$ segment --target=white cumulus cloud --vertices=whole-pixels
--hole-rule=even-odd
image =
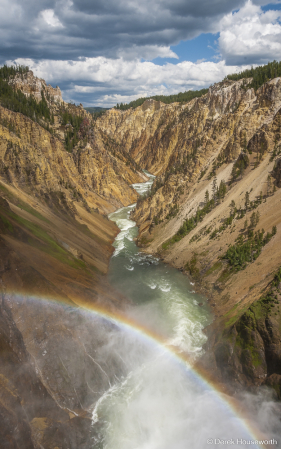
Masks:
[[[40,11],[40,15],[47,24],[52,27],[63,27],[62,23],[60,21],[56,15],[53,9],[47,9],[41,12]]]
[[[103,57],[85,58],[76,61],[62,61],[46,60],[38,62],[32,60],[22,59],[16,61],[21,64],[29,65],[36,75],[45,79],[54,84],[59,84],[62,89],[65,100],[81,101],[86,105],[105,106],[109,107],[121,102],[128,102],[137,98],[160,94],[167,95],[191,89],[200,89],[222,80],[227,74],[242,70],[237,66],[226,66],[224,61],[216,62],[204,62],[194,63],[186,61],[175,64],[168,63],[161,66],[147,61],[116,59],[111,59]]]
[[[281,60],[281,26],[280,21],[281,15],[281,11],[270,10],[265,12],[258,6],[253,4],[251,0],[248,0],[245,6],[241,8],[238,12],[228,14],[220,21],[220,29],[219,46],[222,57],[228,64],[263,64],[274,59]]]

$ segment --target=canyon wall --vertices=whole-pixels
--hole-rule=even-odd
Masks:
[[[140,229],[138,243],[145,251],[155,254],[196,280],[197,288],[206,294],[214,314],[214,322],[207,330],[209,337],[206,355],[202,362],[218,379],[230,381],[234,386],[257,386],[265,383],[273,386],[280,398],[280,384],[281,366],[279,361],[280,343],[280,293],[273,280],[281,264],[280,156],[281,152],[281,78],[276,78],[266,83],[256,91],[250,87],[251,79],[235,81],[226,80],[211,87],[205,96],[195,99],[184,105],[178,104],[166,105],[149,100],[135,110],[120,111],[110,110],[96,124],[118,142],[127,143],[126,150],[134,156],[142,167],[157,175],[150,196],[139,200],[133,215]],[[249,245],[253,246],[249,261],[245,262],[240,254]],[[237,253],[237,265],[231,265],[227,257],[229,247],[233,254]]]
[[[81,107],[63,102],[59,88],[53,88],[29,72],[10,79],[9,83],[29,98],[30,94],[39,104],[44,96],[50,112],[50,120],[42,115],[31,118],[0,106],[0,292],[1,296],[0,319],[1,323],[0,344],[1,365],[0,372],[0,430],[1,446],[9,448],[88,448],[93,435],[90,408],[108,387],[108,382],[118,364],[116,360],[98,360],[96,350],[107,343],[107,334],[95,320],[82,312],[84,308],[101,307],[120,311],[128,300],[112,290],[105,277],[113,250],[112,243],[118,231],[116,225],[108,220],[107,213],[136,201],[138,196],[130,184],[146,180],[137,165],[123,149],[100,130],[96,130],[94,119]],[[73,144],[70,150],[66,145],[67,132]],[[74,130],[78,116],[80,125]]]

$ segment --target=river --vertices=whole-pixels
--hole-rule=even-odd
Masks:
[[[162,346],[141,335],[132,337],[132,333],[126,331],[123,338],[112,341],[111,351],[118,351],[128,369],[126,374],[116,379],[116,383],[109,388],[95,405],[93,412],[93,425],[99,425],[99,437],[94,439],[92,448],[117,449],[199,449],[210,447],[214,448],[228,439],[236,441],[235,448],[247,447],[244,443],[234,440],[240,438],[248,441],[252,435],[243,422],[209,384],[203,380],[192,369]],[[165,339],[167,345],[188,354],[191,361],[202,355],[202,347],[206,339],[203,329],[212,319],[206,298],[195,293],[193,285],[183,274],[154,257],[141,251],[133,241],[138,232],[135,222],[130,219],[130,213],[135,206],[134,204],[110,214],[109,218],[116,223],[120,231],[114,242],[115,251],[111,260],[108,277],[112,285],[130,299],[132,304],[128,309],[128,315],[151,331]],[[147,173],[149,182],[132,185],[141,195],[150,189],[153,181],[153,176]],[[252,444],[251,448],[259,448],[257,444]]]

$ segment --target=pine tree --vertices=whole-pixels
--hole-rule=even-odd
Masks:
[[[256,225],[256,214],[257,213],[253,212],[250,217],[250,225],[253,229]]]
[[[241,179],[242,179],[244,174],[245,168],[245,163],[243,159],[241,162],[240,173]]]
[[[268,175],[267,180],[267,196],[269,196],[271,192],[272,184],[272,180],[270,175]]]
[[[245,195],[245,209],[248,210],[250,202],[249,194],[248,190]]]
[[[219,198],[222,198],[222,200],[225,196],[227,189],[226,184],[224,180],[221,180],[221,182],[219,188]]]
[[[205,205],[207,205],[210,199],[209,195],[209,191],[207,189],[205,192]]]
[[[234,163],[231,173],[231,182],[233,183],[236,179],[236,167]]]
[[[217,182],[217,178],[215,177],[212,184],[212,191],[214,203],[216,204],[217,200],[218,193]]]
[[[256,213],[256,221],[255,225],[257,225],[258,224],[260,219],[260,214],[258,210]]]

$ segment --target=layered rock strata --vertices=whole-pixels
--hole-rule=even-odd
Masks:
[[[278,291],[270,312],[263,310],[258,316],[256,304],[270,288],[271,282],[281,263],[281,223],[280,194],[281,79],[277,78],[268,82],[256,91],[247,87],[251,80],[225,81],[210,87],[208,94],[185,105],[176,104],[166,105],[150,101],[135,110],[107,112],[97,125],[119,142],[127,143],[126,150],[134,156],[143,167],[158,175],[152,189],[152,195],[145,199],[139,200],[133,216],[140,228],[138,243],[147,251],[159,255],[166,261],[195,278],[199,288],[207,294],[215,315],[214,322],[207,331],[209,335],[208,353],[214,355],[208,359],[208,370],[213,369],[217,378],[230,381],[235,385],[245,386],[275,383],[278,392],[281,372],[278,355],[280,350],[279,323],[280,316],[279,307],[280,296]],[[221,258],[231,245],[236,245],[240,235],[247,240],[247,229],[260,230],[270,233],[275,225],[277,232],[263,248],[260,255],[242,271],[230,270],[227,260]],[[177,234],[185,221],[194,217],[198,208],[202,209],[219,185],[225,185],[225,192],[191,231],[183,235]],[[245,219],[234,218],[229,225],[223,226],[233,209],[240,210],[245,209]],[[251,228],[251,215],[258,212],[259,220]],[[245,208],[246,191],[250,206]]]

